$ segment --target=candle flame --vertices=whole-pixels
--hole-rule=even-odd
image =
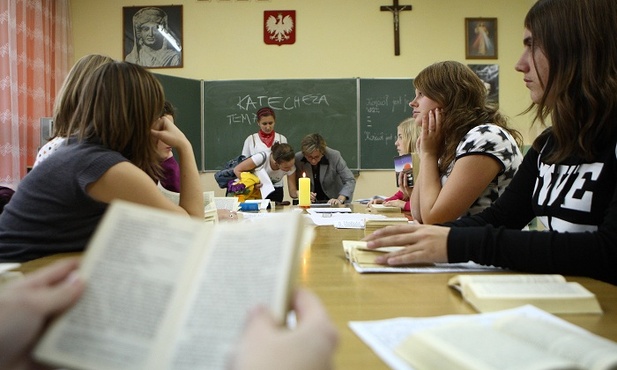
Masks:
[[[302,177],[306,177],[306,175],[304,171]]]

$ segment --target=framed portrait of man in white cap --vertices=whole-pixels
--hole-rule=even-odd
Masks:
[[[125,61],[137,64],[149,68],[179,68],[183,66],[182,32],[182,5],[177,5],[166,6],[123,7],[123,26],[124,30],[123,45],[123,55]]]

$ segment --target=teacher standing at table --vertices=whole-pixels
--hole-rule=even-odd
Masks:
[[[287,143],[287,139],[284,135],[275,132],[274,127],[276,123],[276,116],[273,110],[268,107],[263,107],[258,110],[256,114],[256,118],[259,128],[258,132],[248,136],[245,140],[242,151],[242,155],[249,157],[257,153],[270,151],[272,146],[276,142],[283,143]]]
[[[296,169],[296,175],[299,179],[304,174],[311,179],[311,202],[326,202],[332,205],[342,204],[351,202],[356,183],[353,175],[339,151],[327,147],[325,140],[320,134],[314,133],[304,137],[301,142],[301,151],[296,153],[295,157]]]

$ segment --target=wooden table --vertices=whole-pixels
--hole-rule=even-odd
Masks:
[[[341,241],[346,239],[359,241],[364,235],[364,231],[355,229],[336,229],[331,226],[316,227],[316,236],[313,245],[303,253],[299,274],[299,285],[307,287],[319,295],[326,306],[340,333],[340,342],[335,361],[336,369],[384,369],[388,367],[348,327],[348,321],[388,319],[398,317],[423,317],[453,314],[471,314],[476,312],[462,300],[459,294],[447,287],[447,280],[455,274],[358,274],[345,259]],[[565,320],[617,342],[617,287],[588,278],[566,277],[570,281],[577,281],[596,294],[604,311],[604,315],[559,315]],[[80,253],[68,253],[44,258],[24,263],[20,270],[27,273],[64,257],[78,255]]]
[[[447,286],[447,282],[454,274],[358,274],[345,259],[341,241],[345,239],[356,240],[363,238],[363,230],[339,229],[329,226],[317,227],[315,242],[304,254],[299,276],[300,284],[309,288],[320,296],[339,330],[341,339],[335,360],[336,369],[387,369],[385,363],[348,328],[348,321],[376,320],[400,317],[423,317],[453,314],[471,314],[477,312],[463,301],[460,295]],[[584,314],[580,315],[558,315],[563,319],[604,337],[617,341],[617,287],[594,279],[568,276],[567,281],[577,281],[596,294],[604,311],[603,315]]]

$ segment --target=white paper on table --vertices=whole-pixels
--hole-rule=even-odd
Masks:
[[[393,266],[363,267],[354,262],[352,263],[355,270],[360,273],[447,273],[470,272],[503,272],[505,269],[497,267],[482,265],[470,261],[463,263],[435,263],[434,266]]]
[[[324,213],[350,213],[352,212],[351,208],[341,207],[332,207],[328,208],[311,208],[307,209],[307,213],[311,214]]]
[[[337,213],[315,212],[309,212],[312,210],[307,210],[308,214],[307,217],[309,217],[314,224],[318,226],[333,226],[339,222],[341,223],[347,221],[363,221],[367,219],[379,219],[387,217],[384,215],[378,215],[359,213]]]

